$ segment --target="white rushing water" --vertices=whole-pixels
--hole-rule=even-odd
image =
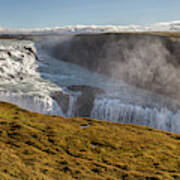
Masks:
[[[70,117],[73,116],[73,106],[75,102],[77,94],[71,95],[70,93],[70,100],[68,110],[65,114],[63,112],[58,104],[51,96],[53,92],[62,92],[66,94],[64,90],[68,85],[77,84],[98,84],[96,79],[101,81],[102,77],[94,74],[78,66],[67,63],[61,61],[48,56],[45,52],[40,49],[40,47],[36,48],[35,44],[31,41],[5,40],[0,40],[0,100],[16,104],[22,107],[31,111],[43,113],[48,114],[52,114]]]
[[[137,124],[148,126],[153,128],[175,132],[179,133],[180,131],[180,110],[175,113],[171,111],[166,108],[163,108],[159,110],[156,108],[152,108],[144,107],[136,105],[126,104],[122,103],[121,101],[117,99],[113,99],[103,98],[104,99],[97,98],[95,101],[93,109],[91,115],[93,118],[97,118],[101,120],[105,120],[109,119],[114,122]]]
[[[55,114],[62,115],[61,110],[57,104],[53,99],[49,97],[50,92],[54,90],[61,90],[60,88],[51,83],[47,81],[42,79],[40,74],[37,70],[38,64],[37,60],[35,56],[36,50],[33,43],[26,41],[19,41],[9,40],[3,41],[3,39],[0,43],[0,100],[13,103],[18,105],[26,109],[36,112],[51,114]],[[32,48],[32,52],[27,49]]]
[[[120,81],[116,82],[109,79],[101,75],[89,71],[81,67],[52,58],[43,51],[39,45],[37,47],[32,41],[4,40],[0,40],[0,100],[16,104],[25,109],[41,113],[59,115],[69,117],[74,115],[74,108],[77,98],[81,94],[67,90],[67,87],[73,85],[84,85],[96,87],[103,89],[106,93],[96,96],[91,114],[91,117],[102,120],[107,120],[115,122],[131,123],[145,125],[155,128],[180,133],[180,113],[175,101],[172,101],[167,98],[153,94],[144,90],[135,88]],[[62,108],[55,99],[51,96],[53,92],[61,92],[69,95],[69,103],[67,112],[63,112]]]

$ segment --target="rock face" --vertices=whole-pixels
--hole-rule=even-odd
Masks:
[[[104,90],[103,90],[99,88],[85,85],[71,85],[73,86],[68,86],[68,88],[69,90],[77,92],[77,91],[86,92],[90,92],[94,94],[100,94],[104,93]]]
[[[95,96],[98,94],[101,94],[105,92],[99,88],[82,85],[80,86],[72,85],[74,86],[69,86],[68,89],[75,92],[80,91],[81,93],[82,94],[78,97],[76,102],[74,106],[75,110],[74,111],[75,116],[88,117],[90,117],[91,112],[93,108]]]
[[[52,55],[64,61],[74,63],[84,67],[92,71],[104,74],[109,76],[113,78],[122,80],[137,87],[143,88],[157,93],[180,99],[180,86],[179,82],[180,76],[180,52],[179,54],[180,44],[179,37],[173,37],[173,39],[168,36],[164,35],[143,34],[127,33],[120,33],[114,34],[101,34],[75,35],[72,39],[62,43],[57,44],[53,49]]]
[[[65,113],[66,114],[68,110],[70,101],[70,95],[64,93],[60,91],[56,91],[55,93],[54,91],[51,95],[51,96],[58,104],[61,108],[64,114]]]
[[[72,111],[73,111],[71,115],[85,117],[90,117],[92,109],[93,109],[95,97],[97,94],[101,94],[105,92],[102,89],[94,87],[83,85],[73,85],[68,87],[67,86],[68,90],[76,92],[81,92],[81,94],[77,99],[72,105]],[[56,101],[61,108],[64,114],[67,114],[68,111],[71,105],[70,106],[70,101],[71,95],[65,93],[61,91],[58,91],[51,93],[51,97]]]

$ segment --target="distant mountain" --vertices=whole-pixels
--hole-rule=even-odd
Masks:
[[[170,22],[162,22],[150,25],[145,26],[139,25],[126,25],[128,26],[122,25],[117,26],[113,25],[81,25],[57,27],[51,28],[47,28],[27,29],[7,29],[0,27],[0,33],[3,34],[30,34],[70,34],[89,33],[96,33],[115,32],[131,32],[138,31],[136,32],[149,31],[170,31],[175,32],[180,31],[180,21],[174,21]]]
[[[152,25],[146,29],[149,31],[171,31],[173,32],[180,31],[180,21],[175,21],[171,22],[165,22],[157,23],[153,25]]]

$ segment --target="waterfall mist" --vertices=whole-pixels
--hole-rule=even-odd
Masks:
[[[15,103],[26,109],[33,111],[49,114],[54,114],[68,117],[77,116],[93,117],[97,119],[118,122],[138,124],[180,133],[180,57],[179,49],[180,45],[178,37],[176,39],[161,35],[137,33],[109,33],[105,34],[56,35],[47,35],[41,36],[35,35],[26,37],[31,41],[21,41],[15,40],[11,41],[1,40],[0,62],[1,66],[0,100]]]
[[[53,56],[62,60],[80,65],[92,71],[104,74],[109,76],[109,77],[122,80],[132,85],[152,91],[156,93],[166,95],[170,97],[180,99],[180,52],[179,54],[180,45],[179,41],[174,41],[166,37],[161,36],[157,35],[141,34],[125,34],[114,34],[110,34],[90,35],[77,35],[70,39],[71,40],[66,42],[57,44],[54,49]]]

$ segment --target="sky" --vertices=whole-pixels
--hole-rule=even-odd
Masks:
[[[133,25],[131,24],[140,25],[147,25],[159,22],[173,21],[180,20],[180,0],[0,0],[0,26],[7,28],[33,28],[54,27],[70,25]]]

